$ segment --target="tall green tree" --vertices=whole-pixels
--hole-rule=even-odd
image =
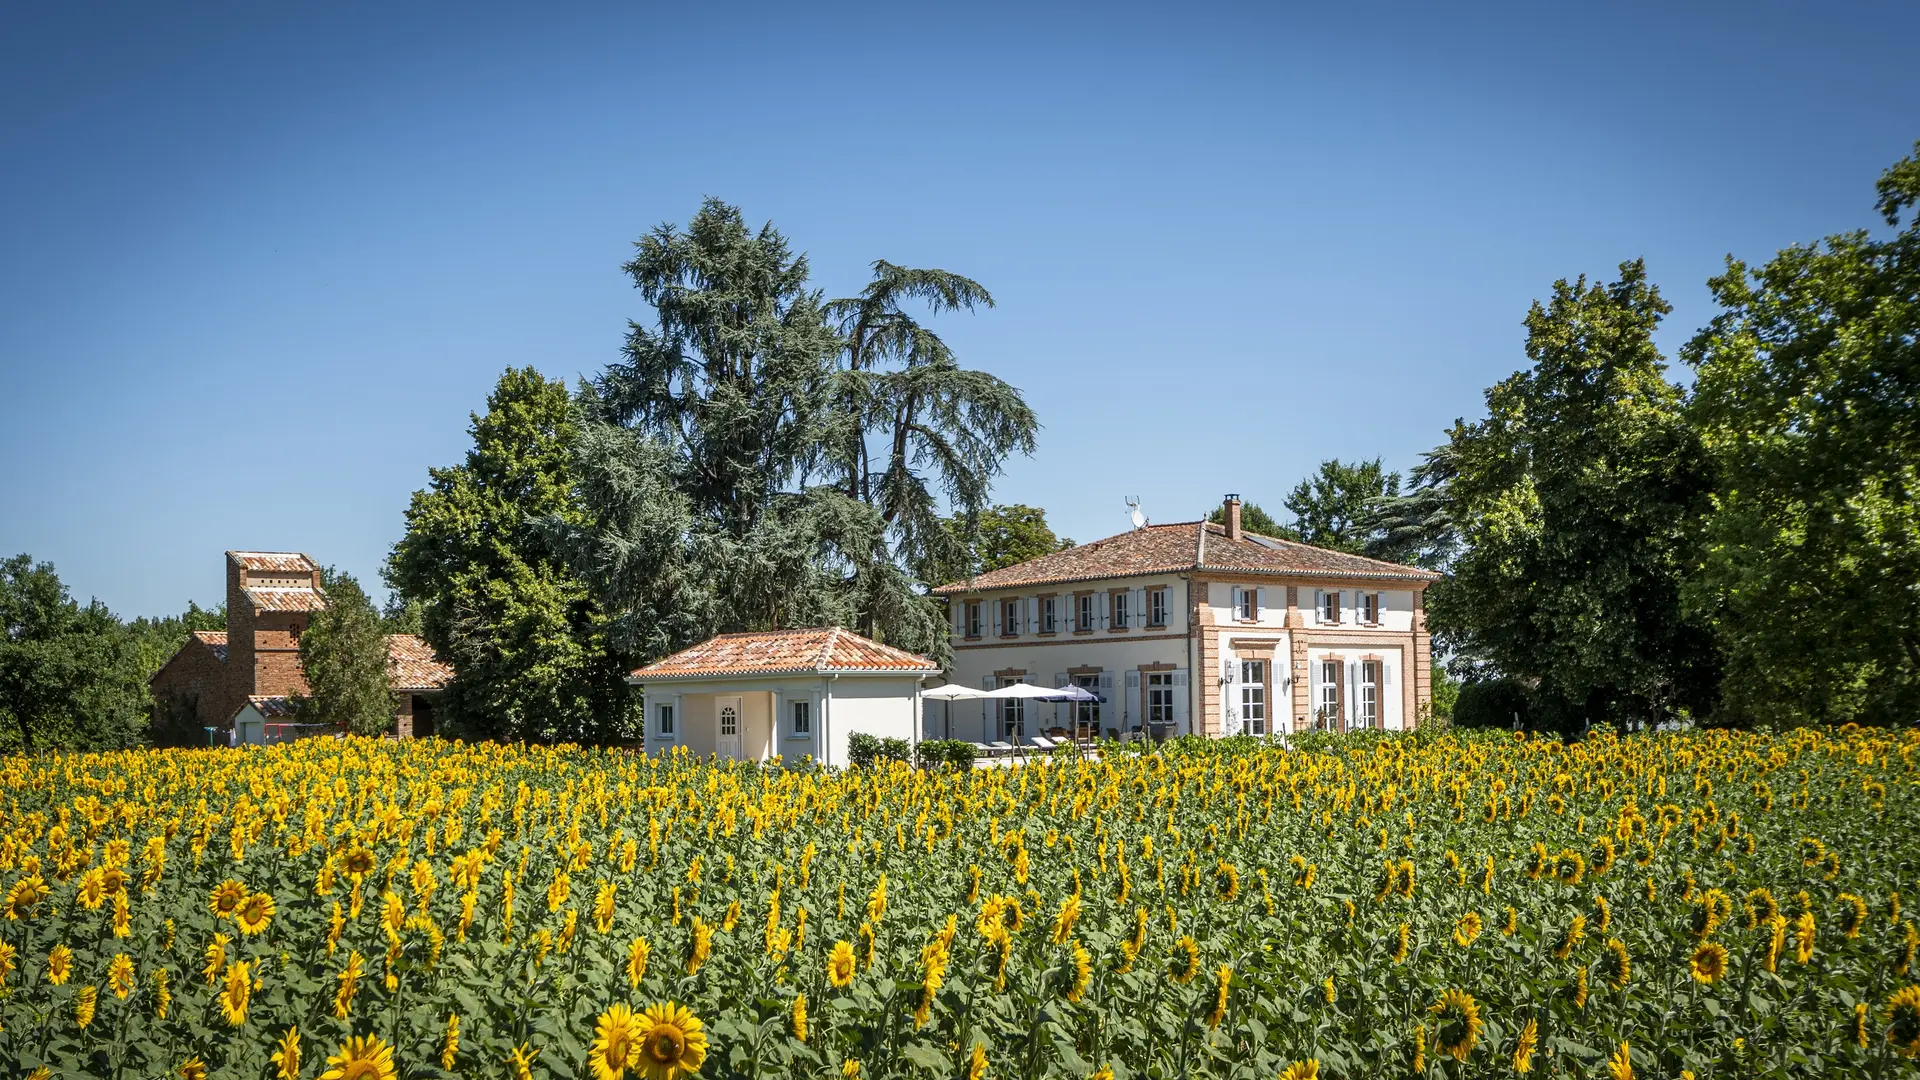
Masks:
[[[1047,523],[1045,510],[1020,504],[990,506],[978,514],[971,540],[967,539],[967,524],[963,515],[954,515],[941,521],[940,526],[950,534],[950,550],[959,553],[958,557],[922,563],[921,577],[929,585],[943,584],[1019,563],[1075,546],[1071,539],[1058,536]]]
[[[1920,143],[1879,179],[1877,210],[1895,234],[1878,240],[1864,230],[1828,237],[1823,244],[1790,247],[1756,270],[1733,258],[1711,285],[1723,311],[1684,350],[1697,375],[1692,411],[1715,468],[1714,504],[1706,520],[1701,566],[1687,594],[1693,609],[1711,621],[1727,657],[1726,712],[1736,721],[1818,720],[1911,723],[1920,707],[1920,421],[1920,179]]]
[[[144,743],[150,704],[140,643],[98,599],[83,606],[73,599],[50,563],[37,563],[23,553],[0,563],[0,751],[100,750],[130,747]]]
[[[409,603],[396,607],[387,622],[398,622],[413,607],[424,638],[455,671],[436,708],[436,721],[450,734],[498,739],[596,741],[629,737],[635,723],[624,663],[608,646],[606,616],[581,580],[557,558],[533,523],[546,516],[577,526],[586,520],[573,492],[573,457],[577,432],[567,385],[526,367],[505,371],[488,398],[486,414],[471,416],[472,446],[461,465],[431,470],[429,487],[414,494],[406,515],[407,529],[385,566],[388,585]]]
[[[1652,334],[1669,308],[1636,260],[1621,265],[1619,281],[1604,285],[1560,280],[1545,306],[1535,302],[1526,319],[1529,367],[1488,390],[1486,419],[1450,431],[1453,474],[1445,486],[1463,546],[1449,577],[1428,592],[1431,621],[1471,669],[1513,677],[1531,688],[1537,720],[1562,728],[1660,720],[1684,708],[1699,716],[1711,707],[1718,680],[1717,661],[1706,626],[1680,608],[1681,583],[1690,563],[1689,530],[1707,506],[1708,476],[1702,449],[1682,410],[1682,391],[1670,382]]]
[[[969,513],[985,503],[985,486],[1007,451],[1031,447],[1032,415],[1004,383],[959,368],[942,342],[911,318],[903,305],[911,300],[941,311],[987,304],[985,289],[956,275],[876,264],[876,279],[860,297],[828,304],[808,283],[808,265],[770,225],[751,231],[736,208],[709,198],[683,231],[665,224],[641,240],[626,270],[655,315],[650,325],[631,324],[624,355],[578,399],[584,416],[575,460],[586,523],[575,526],[548,515],[542,526],[613,612],[622,646],[645,658],[726,630],[841,623],[903,647],[936,653],[945,647],[944,620],[913,572],[941,536],[937,506],[941,498]]]
[[[1384,469],[1381,459],[1348,464],[1337,459],[1324,460],[1315,474],[1301,481],[1286,498],[1285,506],[1293,516],[1292,537],[1305,543],[1355,554],[1362,553],[1367,543],[1366,523],[1371,507],[1379,500],[1399,495],[1400,474]]]
[[[1448,484],[1456,469],[1452,445],[1445,444],[1425,453],[1419,463],[1409,470],[1404,492],[1384,495],[1368,504],[1357,524],[1363,539],[1361,555],[1438,571],[1447,570],[1459,551],[1460,539],[1453,520]]]
[[[303,722],[339,725],[356,734],[377,735],[390,729],[396,712],[388,672],[389,655],[380,615],[356,579],[348,573],[330,572],[325,578],[326,606],[313,614],[307,630],[300,636],[300,655],[309,691],[295,698],[294,707]]]

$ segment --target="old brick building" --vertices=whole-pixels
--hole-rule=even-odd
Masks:
[[[176,726],[188,716],[200,727],[229,731],[237,714],[249,707],[266,718],[289,717],[288,699],[307,690],[299,653],[299,640],[314,612],[326,606],[317,563],[300,553],[227,551],[227,631],[196,631],[149,681],[156,704],[156,726],[171,716]],[[395,732],[404,738],[433,733],[432,702],[452,674],[423,641],[414,635],[389,635],[389,667],[395,702]]]

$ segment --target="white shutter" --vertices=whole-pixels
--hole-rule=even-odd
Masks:
[[[1255,617],[1256,621],[1263,621],[1268,608],[1266,596],[1267,592],[1266,588],[1259,588],[1256,592],[1256,604]]]
[[[1231,613],[1230,618],[1234,619],[1238,619],[1240,614],[1242,603],[1242,588],[1238,586],[1234,586],[1231,590]]]
[[[1038,621],[1038,613],[1039,597],[1026,597],[1025,602],[1027,614],[1027,633],[1037,633],[1039,628]]]
[[[1187,669],[1181,668],[1173,672],[1173,689],[1172,698],[1174,730],[1175,734],[1180,734],[1186,729],[1188,722],[1188,693],[1189,677]]]
[[[1072,728],[1072,703],[1066,702],[1056,702],[1055,707],[1056,715],[1055,720],[1057,725]],[[1053,677],[1053,687],[1057,689],[1067,687],[1070,683],[1070,676],[1066,673],[1056,673]]]
[[[1129,602],[1129,625],[1136,628],[1143,628],[1146,624],[1145,608],[1146,604],[1146,593],[1144,588],[1136,588],[1130,591]]]
[[[1317,623],[1323,623],[1325,607],[1324,600],[1325,595],[1324,590],[1315,590],[1314,595],[1314,609],[1315,613],[1314,620]]]
[[[1098,678],[1098,692],[1103,700],[1096,707],[1096,715],[1100,724],[1105,727],[1110,719],[1119,720],[1121,716],[1120,710],[1109,711],[1114,701],[1114,680],[1112,672],[1102,671]],[[1129,673],[1129,684],[1137,676],[1133,673]]]

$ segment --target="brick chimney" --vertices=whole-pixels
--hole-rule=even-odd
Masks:
[[[1242,537],[1241,512],[1241,502],[1238,494],[1229,493],[1225,496],[1223,507],[1223,515],[1225,522],[1226,536],[1229,541],[1239,541]]]

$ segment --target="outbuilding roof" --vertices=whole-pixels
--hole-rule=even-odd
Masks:
[[[934,674],[940,668],[926,657],[874,641],[840,627],[722,634],[633,671],[631,681],[641,682],[723,676],[754,676],[788,674]]]
[[[410,634],[392,634],[387,637],[390,682],[394,690],[438,690],[444,688],[453,675],[452,669],[438,659],[429,645],[420,637]]]
[[[936,587],[931,592],[940,595],[1157,574],[1205,572],[1307,577],[1331,577],[1424,582],[1439,580],[1442,575],[1418,568],[1249,533],[1229,541],[1224,525],[1198,521],[1161,525],[1151,525]]]

